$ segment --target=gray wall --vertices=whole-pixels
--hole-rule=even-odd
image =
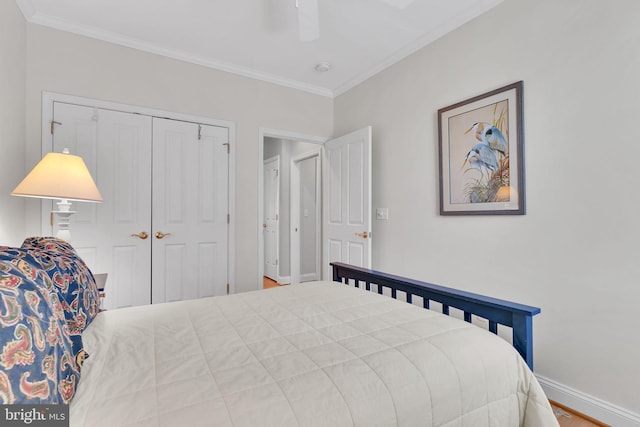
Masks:
[[[15,1],[1,1],[0,7],[0,166],[0,245],[20,245],[25,236],[24,206],[25,202],[23,198],[10,196],[10,193],[25,175],[25,102],[26,56],[26,25],[24,17],[16,5]]]
[[[640,229],[638,222],[640,170],[640,127],[638,123],[640,92],[640,2],[629,0],[602,1],[592,0],[509,0],[335,99],[334,115],[336,136],[367,125],[373,125],[373,205],[389,208],[389,221],[374,221],[373,268],[542,307],[542,314],[534,318],[535,366],[538,375],[640,414],[640,403],[634,379],[640,378],[640,346],[638,342],[640,283],[638,272]],[[524,111],[527,215],[523,216],[484,216],[444,217],[438,215],[438,152],[437,109],[519,80],[524,80]]]

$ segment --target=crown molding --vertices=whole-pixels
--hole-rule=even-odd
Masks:
[[[201,56],[185,51],[165,48],[161,46],[94,27],[81,25],[43,14],[37,12],[31,0],[15,0],[18,6],[29,23],[40,25],[96,39],[131,48],[230,73],[266,82],[290,88],[333,99],[404,59],[441,37],[499,4],[505,0],[487,0],[478,4],[475,8],[471,8],[464,14],[458,15],[442,24],[434,31],[409,44],[363,73],[359,73],[339,86],[334,90],[263,72],[254,69]]]
[[[180,50],[168,49],[161,46],[94,27],[80,25],[39,13],[35,9],[29,0],[16,0],[26,20],[30,23],[68,32],[135,49],[222,71],[314,94],[326,97],[333,98],[335,94],[329,89],[312,85],[245,67],[204,57]]]

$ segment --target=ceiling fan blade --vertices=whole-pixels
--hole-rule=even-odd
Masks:
[[[319,36],[319,25],[318,4],[318,0],[297,0],[298,13],[299,35],[301,41],[311,41],[316,40]]]

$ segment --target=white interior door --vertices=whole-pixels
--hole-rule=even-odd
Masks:
[[[60,153],[64,147],[69,148],[72,154],[80,155],[87,165],[104,199],[102,204],[73,202],[72,209],[77,212],[72,218],[72,244],[94,273],[108,273],[104,306],[110,309],[134,305],[149,304],[151,295],[151,265],[150,238],[143,239],[135,236],[142,232],[149,234],[151,221],[151,117],[56,102],[53,111],[54,128],[52,150]],[[43,213],[47,217],[53,206],[48,206]]]
[[[321,263],[321,206],[320,161],[321,149],[316,151],[307,153],[292,158],[290,173],[290,222],[291,226],[290,235],[290,267],[292,284],[320,279],[321,271],[320,267]]]
[[[274,281],[278,281],[278,267],[279,237],[279,211],[280,165],[279,166],[280,159],[278,155],[264,161],[263,177],[264,189],[264,220],[263,224],[264,248],[264,275]]]
[[[166,119],[153,118],[153,146],[152,283],[152,302],[156,303],[227,294],[228,222],[228,151],[229,137],[227,128],[203,125]]]
[[[323,163],[323,236],[323,279],[327,280],[332,278],[329,262],[339,261],[367,268],[371,268],[371,155],[372,133],[370,126],[325,143],[325,159]]]
[[[320,280],[321,250],[321,189],[320,152],[317,156],[300,161],[300,180],[301,184],[299,218],[300,216],[300,281],[303,282],[315,280]]]

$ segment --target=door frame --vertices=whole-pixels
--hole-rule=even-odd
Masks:
[[[175,120],[215,126],[227,128],[229,132],[229,143],[228,210],[230,217],[228,228],[228,258],[227,277],[229,285],[229,293],[235,293],[235,221],[236,217],[235,208],[235,183],[236,131],[234,122],[206,117],[151,108],[109,101],[43,91],[42,96],[41,135],[41,156],[47,155],[53,142],[53,136],[51,132],[51,124],[53,116],[53,102],[60,102],[95,108],[159,117]],[[52,209],[51,201],[43,200],[40,205],[41,235],[45,235],[45,230],[51,230],[49,216],[42,213]]]
[[[280,155],[277,155],[263,160],[263,176],[264,174],[264,165],[271,162],[276,161],[278,170],[278,187],[276,190],[276,195],[279,202],[280,196],[280,172],[281,164]],[[278,202],[277,212],[278,218],[276,222],[276,259],[279,260],[280,237],[280,222],[279,218],[280,212]],[[280,265],[279,261],[276,264],[276,281],[279,281],[280,275]],[[264,175],[263,177],[263,198],[264,196]],[[263,224],[265,224],[264,219],[264,207],[263,210]],[[264,273],[264,258],[263,260],[263,275]],[[263,242],[264,245],[264,239]]]
[[[299,283],[301,279],[300,264],[301,260],[300,253],[300,233],[294,230],[294,224],[300,224],[301,220],[300,213],[300,197],[299,197],[301,181],[300,172],[300,162],[310,159],[316,159],[316,257],[315,280],[319,280],[322,255],[321,248],[322,250],[322,199],[321,195],[322,147],[291,158],[290,177],[290,267],[291,284]],[[293,197],[295,188],[297,191],[298,197]]]
[[[263,192],[264,186],[263,179],[264,169],[263,171],[264,141],[266,137],[292,140],[317,144],[321,146],[331,138],[327,137],[317,136],[282,130],[260,127],[258,138],[258,157],[257,161],[258,171],[258,179],[257,188],[258,192],[257,215],[257,264],[258,270],[256,280],[256,290],[263,289],[264,265],[264,237],[262,232],[262,228],[264,212],[264,196]]]

